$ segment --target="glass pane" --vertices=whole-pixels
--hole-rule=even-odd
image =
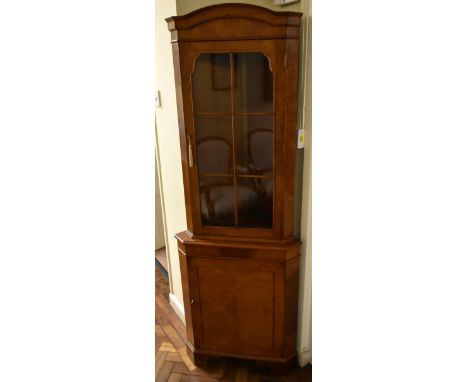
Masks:
[[[231,85],[230,57],[229,53],[206,53],[200,55],[197,59],[195,66],[195,70],[192,76],[193,101],[194,112],[207,112],[230,113],[232,108],[231,103]]]
[[[236,142],[236,157],[237,167],[236,169],[238,174],[250,174],[273,175],[273,116],[269,115],[251,116],[253,115],[240,115],[235,118]]]
[[[258,178],[254,177],[242,178],[237,177],[237,195],[238,217],[238,226],[245,227],[272,228],[273,204],[273,182],[272,178]]]
[[[220,226],[235,226],[234,209],[234,194],[233,177],[208,177],[200,176],[200,210],[203,225]]]
[[[268,60],[262,53],[234,53],[235,79],[236,85],[235,89],[236,99],[236,111],[241,112],[273,112],[273,76],[270,70]]]
[[[200,174],[232,174],[232,136],[231,117],[227,116],[195,116],[196,145],[197,155],[198,170]]]

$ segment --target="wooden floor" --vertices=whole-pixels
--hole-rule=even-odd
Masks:
[[[156,382],[216,382],[220,381],[227,382],[312,382],[311,365],[302,369],[298,367],[287,374],[282,376],[269,375],[267,371],[245,361],[232,359],[214,362],[206,368],[198,368],[190,360],[186,352],[184,341],[186,334],[184,325],[169,304],[169,288],[167,280],[161,271],[156,268]]]

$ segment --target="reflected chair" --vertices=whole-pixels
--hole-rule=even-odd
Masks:
[[[199,175],[201,176],[200,187],[200,198],[202,219],[205,224],[223,223],[230,225],[234,225],[234,191],[232,167],[232,146],[230,142],[220,137],[206,137],[197,141],[197,158]],[[238,184],[236,188],[237,190],[237,205],[238,211],[249,209],[257,203],[258,197],[256,191],[244,185]]]

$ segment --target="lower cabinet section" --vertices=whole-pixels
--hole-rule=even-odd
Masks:
[[[295,354],[299,252],[299,242],[286,245],[251,243],[235,243],[233,247],[225,241],[201,240],[193,240],[185,233],[181,233],[176,236],[179,241],[179,252],[182,277],[189,352],[202,353],[207,357],[211,354],[215,357],[224,356],[283,362],[292,358]]]

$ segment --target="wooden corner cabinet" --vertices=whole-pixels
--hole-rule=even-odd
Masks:
[[[249,359],[265,363],[279,371],[296,363],[296,330],[300,243],[294,236],[294,203],[299,32],[301,14],[293,12],[275,12],[265,8],[244,4],[221,4],[200,9],[186,15],[166,19],[172,40],[181,152],[188,230],[177,234],[184,299],[188,353],[197,365],[205,364],[210,358],[229,357]]]

